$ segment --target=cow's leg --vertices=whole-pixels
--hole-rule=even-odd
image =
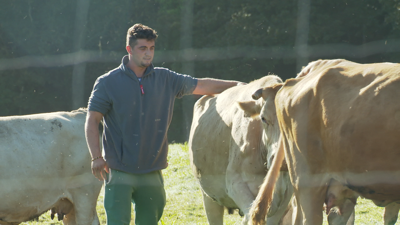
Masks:
[[[387,225],[394,225],[396,222],[398,218],[398,214],[400,209],[400,204],[395,203],[391,203],[385,207],[384,214],[384,224]]]
[[[323,221],[323,207],[328,188],[328,186],[330,179],[327,177],[322,177],[319,175],[310,175],[309,172],[304,172],[308,170],[298,171],[294,170],[291,164],[292,162],[288,160],[291,182],[293,187],[295,199],[294,199],[293,203],[295,206],[293,212],[293,225],[322,225]],[[306,163],[299,160],[297,163],[300,165],[306,165]]]
[[[314,193],[318,193],[319,191],[318,189],[312,188],[308,188],[308,190],[302,190],[298,195],[299,197],[297,198],[298,206],[298,212],[301,211],[302,217],[301,217],[303,221],[301,223],[296,217],[296,224],[311,225],[322,225],[323,219],[323,199],[321,202],[320,196],[322,195],[316,194],[312,194]]]
[[[297,205],[297,211],[295,221],[295,225],[322,225],[323,221],[323,206],[325,199],[327,188],[328,179],[325,183],[322,179],[307,179],[307,174],[305,178],[299,179],[298,177],[298,187],[295,186],[295,193]]]
[[[355,210],[356,200],[357,198],[351,200],[347,199],[344,201],[343,206],[340,206],[341,208],[342,213],[340,214],[338,210],[336,209],[331,210],[328,215],[328,224],[331,225],[344,225],[342,224],[350,225],[354,225],[355,217]]]
[[[296,211],[296,206],[293,205],[293,201],[291,201],[291,203],[286,210],[284,215],[280,221],[279,221],[278,225],[292,225],[293,223],[293,213],[295,209]],[[267,225],[269,225],[268,222],[267,220]],[[293,200],[296,198],[292,198]]]
[[[77,223],[75,219],[76,219],[75,209],[74,208],[71,212],[64,217],[63,222],[64,225],[73,225],[80,224],[82,223]],[[97,212],[95,209],[93,212],[94,218],[92,222],[88,225],[99,225],[100,223],[98,217]]]
[[[90,185],[70,190],[72,196],[72,200],[74,207],[70,214],[67,214],[63,222],[68,225],[98,225],[99,221],[97,215],[96,208],[97,198],[101,188],[101,186],[94,187],[91,185]]]
[[[303,223],[303,215],[301,209],[301,208],[297,203],[297,199],[298,197],[296,193],[294,199],[293,197],[292,205],[293,209],[292,222],[293,225],[302,225]]]
[[[203,199],[204,207],[206,212],[208,223],[211,225],[223,225],[223,221],[224,207],[220,205],[219,204],[204,193],[203,194]]]
[[[275,185],[275,189],[273,193],[273,197],[272,199],[271,206],[267,215],[267,225],[286,224],[290,224],[292,223],[283,223],[282,221],[286,221],[291,220],[293,210],[290,204],[290,200],[292,199],[293,193],[293,188],[290,182],[289,174],[286,172],[281,172],[277,181]]]
[[[249,214],[249,209],[251,205],[255,198],[255,197],[249,188],[248,183],[245,182],[242,177],[240,171],[236,171],[231,168],[231,164],[228,168],[226,175],[226,179],[227,191],[228,194],[238,207],[244,214],[245,215],[243,219],[242,224],[248,224],[249,217],[248,212]]]
[[[346,224],[347,225],[354,225],[355,223],[355,210],[353,207],[353,211],[350,216]]]
[[[293,223],[294,211],[297,210],[295,200],[296,199],[291,197],[292,201],[289,200],[290,202],[287,207],[284,204],[280,205],[281,208],[285,209],[283,214],[278,213],[271,216],[267,215],[267,218],[266,225],[292,225]]]

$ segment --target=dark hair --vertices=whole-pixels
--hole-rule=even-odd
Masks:
[[[158,36],[156,31],[153,29],[149,27],[142,24],[138,23],[129,28],[127,32],[126,44],[132,47],[135,45],[136,45],[137,39],[146,39],[150,41],[151,40],[156,40]]]

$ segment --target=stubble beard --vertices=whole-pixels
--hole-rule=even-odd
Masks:
[[[142,61],[141,64],[141,66],[145,67],[149,67],[152,63],[152,61],[150,61],[147,63]]]

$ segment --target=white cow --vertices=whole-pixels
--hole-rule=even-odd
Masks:
[[[209,224],[216,225],[223,225],[223,219],[224,207],[231,209],[238,209],[245,216],[243,223],[247,222],[249,209],[257,193],[267,171],[267,161],[272,161],[274,150],[276,149],[280,133],[277,121],[263,120],[257,117],[252,118],[247,114],[252,113],[259,114],[264,105],[273,104],[274,96],[265,95],[257,101],[253,100],[251,95],[260,88],[282,82],[279,77],[270,75],[254,81],[246,85],[232,87],[215,97],[205,96],[198,100],[194,107],[194,113],[189,142],[191,161],[193,171],[202,188],[204,204]],[[273,202],[274,207],[270,210],[268,224],[276,225],[281,221],[291,197],[292,192],[287,172],[281,172],[280,187],[276,189]],[[246,112],[242,109],[250,107],[254,105],[254,112]],[[239,108],[237,101],[241,102]],[[269,112],[275,114],[275,111]]]
[[[81,109],[71,112],[58,112],[18,116],[0,117],[0,210],[0,225],[15,225],[38,217],[50,209],[53,216],[56,212],[59,219],[63,219],[64,224],[93,225],[99,223],[96,211],[96,203],[102,184],[91,174],[90,162],[91,158],[86,143],[84,131],[84,126],[86,115],[86,110]]]

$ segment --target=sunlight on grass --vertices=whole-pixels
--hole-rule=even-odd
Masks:
[[[163,173],[165,181],[165,186],[167,194],[167,203],[162,220],[166,224],[208,224],[202,201],[202,196],[199,183],[197,181],[194,177],[190,166],[188,145],[174,144],[170,146],[170,150],[168,159],[169,165],[167,169]],[[224,222],[229,225],[236,224],[240,224],[241,218],[238,214],[229,215],[226,213]]]

